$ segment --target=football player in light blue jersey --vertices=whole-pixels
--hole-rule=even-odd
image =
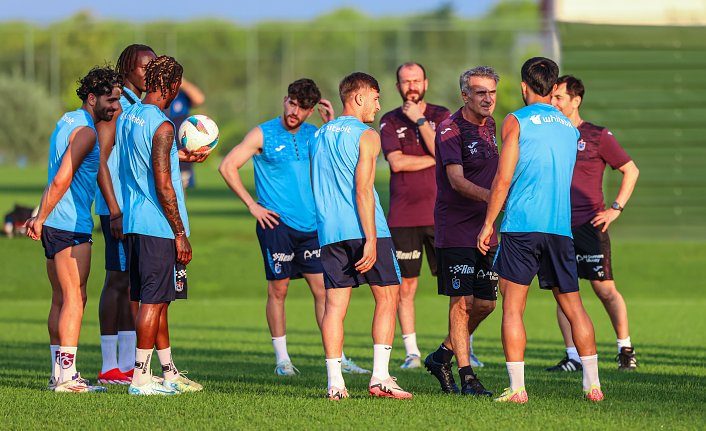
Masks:
[[[380,137],[375,130],[366,124],[374,121],[376,112],[380,110],[378,81],[368,74],[357,72],[344,78],[339,85],[339,94],[344,107],[342,116],[326,124],[316,132],[311,144],[311,171],[318,231],[326,292],[326,304],[322,327],[322,333],[328,377],[328,397],[331,401],[347,398],[348,394],[342,374],[342,355],[345,318],[353,287],[369,283],[376,302],[372,326],[374,366],[369,386],[370,395],[402,399],[411,398],[412,394],[401,389],[389,374],[389,360],[394,336],[401,278],[394,245],[374,185],[376,160],[381,148]]]
[[[129,280],[126,263],[126,248],[122,226],[122,198],[121,183],[118,175],[119,151],[114,149],[116,128],[121,127],[120,113],[132,105],[140,102],[141,96],[145,89],[145,67],[156,55],[150,47],[145,45],[133,44],[124,49],[117,60],[116,69],[123,79],[124,86],[119,109],[112,121],[100,123],[96,126],[100,148],[100,163],[98,175],[99,191],[96,195],[95,213],[99,216],[105,244],[105,266],[106,274],[99,304],[100,337],[102,357],[102,366],[98,378],[98,383],[111,384],[130,384],[135,361],[136,337],[133,314],[130,309],[129,292]]]
[[[92,69],[80,82],[77,94],[83,103],[80,109],[66,113],[61,117],[51,138],[49,161],[48,183],[41,200],[37,216],[29,219],[26,224],[28,236],[35,240],[42,240],[47,260],[47,270],[52,289],[52,301],[48,321],[53,368],[48,388],[57,392],[70,392],[74,393],[106,391],[103,387],[90,385],[76,370],[77,347],[86,297],[86,289],[90,268],[93,221],[91,211],[96,192],[96,180],[99,162],[99,150],[95,125],[112,119],[119,107],[122,81],[118,73],[108,67]]]
[[[186,265],[191,261],[192,251],[188,239],[189,227],[180,176],[174,126],[162,112],[176,96],[183,72],[182,66],[171,57],[161,56],[150,61],[146,68],[146,95],[142,103],[130,105],[120,116],[125,125],[117,130],[120,155],[120,174],[123,196],[123,230],[127,239],[127,262],[130,280],[131,300],[140,302],[136,320],[137,340],[135,369],[129,391],[130,395],[169,395],[202,390],[202,386],[190,380],[177,370],[172,359],[166,316],[168,305],[177,298],[176,264]],[[152,379],[150,368],[152,352],[156,345],[165,381],[161,384]]]
[[[292,362],[287,351],[285,301],[290,280],[302,277],[306,279],[314,298],[316,321],[320,329],[325,307],[325,293],[311,184],[309,154],[309,141],[316,130],[315,126],[306,122],[317,106],[324,124],[334,119],[334,112],[330,101],[323,99],[316,84],[311,79],[299,79],[289,85],[283,101],[283,114],[252,129],[239,144],[222,161],[219,170],[225,181],[247,207],[257,221],[256,230],[263,258],[268,288],[266,315],[274,349],[276,366],[275,374],[283,376],[295,375],[298,371]],[[251,158],[255,169],[257,203],[243,185],[239,171]],[[362,373],[370,372],[358,366],[348,357],[344,366],[349,372]]]
[[[523,317],[529,285],[534,277],[538,274],[540,288],[551,289],[557,302],[571,324],[573,338],[583,365],[583,386],[585,398],[591,401],[603,400],[598,374],[595,336],[592,323],[582,304],[578,289],[578,277],[571,228],[570,190],[579,134],[569,119],[550,104],[552,92],[556,89],[558,66],[551,59],[536,57],[526,61],[521,70],[523,98],[527,106],[506,116],[502,128],[502,149],[497,172],[491,188],[487,212],[483,228],[478,237],[478,249],[486,254],[497,215],[505,205],[505,214],[500,230],[502,236],[493,269],[499,276],[499,285],[503,300],[502,339],[511,386],[494,401],[524,403],[528,401],[524,380],[524,355],[526,339]]]

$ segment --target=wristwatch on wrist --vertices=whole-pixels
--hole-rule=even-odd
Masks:
[[[428,121],[427,120],[425,117],[421,117],[416,121],[416,125],[419,126],[421,126]]]
[[[614,202],[613,202],[610,208],[617,210],[621,212],[623,211],[624,207],[623,207],[616,201]]]

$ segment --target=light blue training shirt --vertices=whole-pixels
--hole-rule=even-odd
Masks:
[[[316,210],[316,218],[319,241],[321,246],[351,239],[364,239],[365,235],[359,219],[356,200],[355,174],[360,154],[360,140],[362,133],[371,128],[353,116],[341,116],[327,123],[318,130],[312,140],[311,151],[312,180]],[[391,236],[377,193],[373,187],[375,202],[375,220],[377,237],[382,238]]]
[[[67,231],[91,234],[94,226],[91,210],[96,193],[99,162],[99,149],[97,138],[94,147],[87,155],[73,176],[70,186],[45,221],[44,225]],[[75,111],[65,113],[59,120],[51,137],[48,165],[48,178],[47,185],[51,183],[56,175],[69,146],[69,137],[78,127],[89,127],[95,131],[95,127],[93,119],[87,111],[81,108]]]
[[[569,119],[553,106],[546,104],[532,104],[512,113],[520,124],[519,147],[519,157],[508,194],[505,213],[499,232],[538,232],[572,237],[571,226],[571,208],[570,193],[572,178],[577,152],[577,142],[580,135]]]

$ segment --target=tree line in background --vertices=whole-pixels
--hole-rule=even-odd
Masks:
[[[340,78],[353,71],[360,70],[373,74],[381,84],[381,105],[384,112],[398,106],[401,101],[395,87],[395,69],[402,62],[415,61],[425,65],[430,82],[426,100],[456,110],[461,104],[458,77],[466,69],[483,64],[495,67],[501,75],[495,118],[499,120],[522,104],[519,92],[519,67],[526,57],[543,53],[542,22],[537,4],[529,0],[500,2],[485,17],[463,20],[447,5],[425,14],[375,19],[351,9],[341,9],[306,22],[263,22],[247,27],[224,21],[210,20],[138,23],[96,20],[85,12],[45,27],[22,22],[0,23],[3,45],[0,49],[0,155],[0,163],[20,160],[39,161],[45,157],[54,124],[61,112],[78,108],[81,104],[75,94],[76,81],[95,65],[114,64],[123,48],[131,43],[145,43],[158,53],[174,56],[184,66],[185,77],[200,87],[206,95],[206,103],[194,111],[209,115],[218,123],[221,131],[220,151],[225,152],[238,143],[250,128],[281,113],[281,102],[289,82],[302,77],[315,79],[324,97],[333,101],[337,114],[342,110],[337,91]],[[321,124],[316,115],[312,119],[315,124]]]

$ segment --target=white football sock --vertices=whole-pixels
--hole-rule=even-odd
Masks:
[[[506,366],[508,371],[510,382],[510,387],[511,391],[519,389],[525,386],[524,379],[524,361],[522,362],[506,362]]]
[[[618,353],[620,353],[621,348],[624,347],[632,347],[631,340],[629,336],[627,338],[623,339],[617,339]]]
[[[118,367],[117,356],[117,351],[118,335],[101,335],[100,338],[102,357],[102,364],[101,373],[105,373],[108,371]]]
[[[177,379],[179,375],[178,371],[173,362],[172,355],[170,346],[168,348],[157,350],[158,357],[161,365],[164,378],[169,381],[173,381]]]
[[[136,359],[132,383],[136,386],[141,386],[151,381],[152,376],[150,366],[153,349],[142,349],[136,348]]]
[[[406,352],[406,355],[412,355],[421,356],[421,353],[417,345],[416,337],[416,333],[412,333],[410,334],[402,335],[403,340]]]
[[[372,374],[372,376],[381,380],[385,380],[390,377],[388,369],[392,346],[388,345],[376,344],[373,346],[374,350],[374,364]]]
[[[77,377],[76,362],[77,347],[69,346],[60,346],[59,356],[60,374],[60,383],[62,383],[73,379]]]
[[[342,358],[333,358],[329,359],[326,359],[326,364],[328,380],[328,388],[335,387],[339,389],[345,388],[345,382],[342,375],[341,366]]]
[[[272,337],[272,341],[275,353],[276,359],[277,364],[284,361],[291,361],[291,360],[288,354],[286,340],[286,335],[279,337]]]
[[[52,360],[52,376],[57,382],[60,377],[60,368],[58,359],[59,353],[59,345],[50,345],[51,356]]]
[[[568,347],[566,348],[566,352],[567,354],[569,359],[574,360],[578,362],[580,362],[580,358],[578,353],[576,347]]]
[[[473,334],[470,334],[469,339],[469,354],[472,355],[474,354],[473,347]]]
[[[590,356],[584,356],[580,357],[581,362],[583,367],[583,387],[584,391],[588,391],[592,385],[600,386],[598,370],[597,354]]]
[[[121,372],[126,372],[131,370],[134,368],[135,360],[136,338],[136,331],[118,331],[118,366]]]

